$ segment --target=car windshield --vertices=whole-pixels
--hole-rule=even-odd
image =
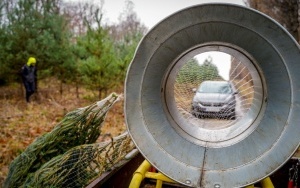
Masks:
[[[226,83],[222,82],[203,82],[200,86],[198,90],[198,92],[203,93],[215,93],[226,94],[230,94],[232,92],[231,88],[229,84],[225,82]]]

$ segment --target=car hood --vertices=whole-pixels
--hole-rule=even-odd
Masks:
[[[203,102],[208,103],[206,102],[211,103],[218,103],[227,102],[231,95],[232,94],[228,94],[212,93],[196,93],[196,95],[194,97],[193,102]]]

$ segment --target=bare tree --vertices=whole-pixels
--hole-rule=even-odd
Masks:
[[[91,2],[86,1],[84,2],[79,1],[73,2],[67,2],[64,4],[63,13],[68,21],[69,21],[69,26],[74,36],[74,39],[79,36],[85,35],[88,30],[88,27],[91,26],[99,27],[99,24],[102,16],[104,0],[100,0],[100,4],[95,4]]]
[[[300,1],[298,0],[247,0],[247,5],[252,8],[256,9],[268,15],[277,21],[287,29],[290,33],[298,42],[299,44],[300,40]]]
[[[119,41],[126,40],[126,37],[124,37],[129,35],[127,34],[135,34],[140,33],[145,34],[147,30],[146,26],[143,24],[142,24],[134,10],[134,4],[132,1],[128,0],[126,0],[125,3],[125,7],[123,11],[119,16],[119,24],[110,26],[110,34],[114,40]]]

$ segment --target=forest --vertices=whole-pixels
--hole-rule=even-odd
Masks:
[[[47,1],[49,0],[26,0],[22,1],[14,0],[5,0],[0,2],[0,54],[0,85],[8,85],[20,80],[19,72],[23,64],[26,63],[28,57],[32,56],[37,59],[38,75],[39,80],[50,77],[54,77],[62,83],[74,83],[78,87],[84,86],[90,89],[98,91],[99,99],[107,93],[108,89],[118,87],[123,84],[123,81],[126,74],[126,69],[132,57],[138,42],[148,29],[138,20],[137,14],[133,10],[133,4],[128,0],[124,11],[119,18],[119,23],[116,25],[106,25],[103,21],[103,2],[95,4],[91,2],[65,2],[61,0]],[[61,86],[61,93],[65,89]]]
[[[119,17],[119,22],[115,24],[106,24],[103,19],[103,10],[104,0],[94,2],[88,1],[41,0],[0,0],[0,7],[0,146],[0,186],[6,177],[9,163],[19,154],[37,137],[52,129],[68,111],[81,107],[103,98],[113,91],[122,93],[127,69],[134,55],[135,50],[139,42],[149,29],[142,22],[134,10],[134,5],[130,0],[126,0],[126,5]],[[295,40],[300,41],[300,2],[295,0],[244,0],[247,6],[258,10],[272,17],[288,30]],[[26,104],[24,97],[24,91],[21,80],[20,72],[22,67],[30,56],[37,58],[38,80],[37,92],[33,97],[33,103]],[[122,103],[120,103],[108,114],[104,134],[118,135],[125,130],[124,116]]]
[[[63,118],[65,114],[77,108],[89,105],[103,98],[111,92],[123,93],[123,84],[126,74],[126,70],[133,56],[136,46],[148,30],[139,20],[134,10],[132,2],[127,1],[124,10],[119,17],[119,22],[114,25],[105,24],[103,20],[103,7],[104,1],[97,1],[97,4],[90,1],[34,0],[2,0],[0,4],[0,123],[0,188],[8,172],[8,167],[12,160],[24,150],[37,137],[50,131]],[[22,83],[20,73],[22,67],[30,56],[37,58],[37,92],[32,96],[29,105],[25,101],[25,93]],[[125,131],[122,103],[118,103],[107,117],[107,124],[102,132],[115,136]]]
[[[145,35],[148,29],[139,19],[137,14],[134,11],[134,4],[128,0],[126,2],[126,7],[119,17],[119,23],[112,25],[108,25],[103,22],[103,10],[104,0],[96,4],[91,1],[71,1],[55,0],[51,1],[45,0],[2,0],[0,6],[0,86],[7,85],[20,81],[20,69],[30,56],[34,56],[38,61],[37,65],[39,72],[38,77],[40,81],[45,78],[54,77],[61,82],[60,92],[63,93],[63,83],[70,83],[75,84],[77,88],[82,87],[98,91],[99,98],[106,96],[109,89],[117,88],[123,84],[126,74],[126,70],[133,56],[136,47],[141,38]],[[284,26],[294,36],[296,40],[299,40],[299,26],[298,5],[297,1],[285,1],[271,0],[265,1],[249,0],[245,2],[248,6],[259,10],[271,16]]]

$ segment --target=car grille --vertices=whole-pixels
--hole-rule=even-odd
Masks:
[[[225,104],[223,103],[205,103],[201,102],[200,104],[203,106],[212,107],[221,107]]]

